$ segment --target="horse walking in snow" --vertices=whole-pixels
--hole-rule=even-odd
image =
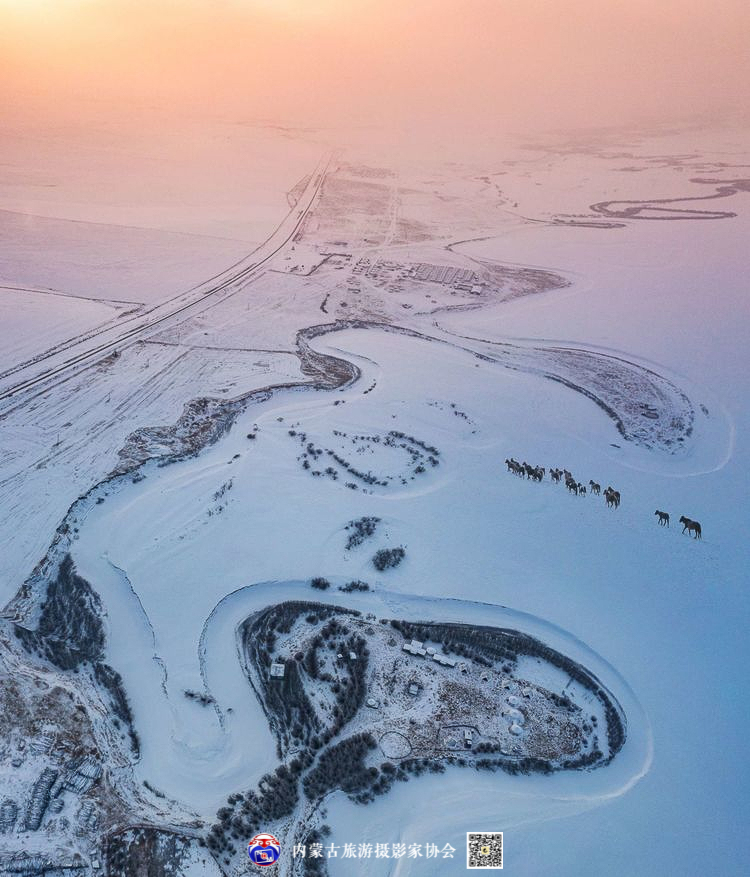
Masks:
[[[505,462],[509,472],[512,472],[517,475],[523,475],[524,473],[523,469],[520,463],[513,458],[506,458]]]
[[[658,525],[663,526],[669,527],[670,523],[670,518],[668,513],[658,510],[656,510],[654,515],[658,516]]]
[[[607,507],[614,508],[618,508],[620,503],[620,495],[619,491],[615,491],[611,486],[608,486],[604,492]]]
[[[592,480],[590,480],[589,483],[590,488],[593,495],[600,495],[601,488],[600,485]]]
[[[683,535],[687,531],[689,535],[692,533],[695,539],[702,538],[702,532],[700,523],[687,518],[684,516],[680,516],[680,523],[683,523]]]

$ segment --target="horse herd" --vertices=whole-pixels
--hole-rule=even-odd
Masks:
[[[608,507],[617,508],[620,504],[620,493],[609,486],[602,492],[601,485],[590,479],[588,486],[576,480],[567,469],[550,468],[549,472],[552,482],[559,483],[564,480],[567,490],[579,496],[586,495],[588,491],[597,496],[603,493]],[[541,482],[547,471],[544,467],[532,466],[526,462],[520,463],[511,457],[505,460],[508,471],[522,477]]]
[[[609,486],[603,492],[600,485],[592,480],[588,481],[588,491],[586,485],[577,481],[567,469],[550,468],[549,472],[551,480],[556,483],[564,482],[568,491],[578,496],[586,495],[589,490],[594,495],[603,495],[608,508],[618,508],[620,504],[620,493]],[[544,478],[547,470],[543,467],[533,466],[525,462],[519,462],[512,458],[507,457],[505,461],[508,471],[521,477],[541,482]],[[701,524],[682,515],[679,522],[683,524],[683,533],[692,534],[696,538],[702,538]],[[659,525],[669,527],[670,519],[668,512],[658,510],[654,513],[657,517]]]

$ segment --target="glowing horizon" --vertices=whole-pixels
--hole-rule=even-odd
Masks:
[[[750,101],[750,62],[746,49],[750,12],[743,0],[675,0],[655,6],[645,0],[504,0],[417,0],[407,5],[394,0],[320,1],[301,0],[153,0],[0,0],[0,96],[7,107],[32,102],[55,113],[84,113],[88,101],[118,109],[139,102],[172,110],[250,114],[345,127],[372,123],[419,128],[424,123],[471,125],[487,131],[498,126],[529,128],[612,124],[635,119],[743,112]]]

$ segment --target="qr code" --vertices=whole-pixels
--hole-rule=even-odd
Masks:
[[[503,869],[503,832],[468,832],[467,837],[467,869]]]

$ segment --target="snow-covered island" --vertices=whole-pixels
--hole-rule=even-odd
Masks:
[[[242,858],[246,851],[231,840],[269,830],[306,847],[319,833],[321,819],[315,817],[325,796],[340,790],[362,805],[389,791],[393,783],[426,773],[442,773],[449,766],[522,774],[591,768],[609,764],[625,743],[627,721],[615,698],[592,673],[576,662],[520,631],[455,623],[391,621],[332,603],[296,601],[274,605],[250,617],[238,628],[242,661],[276,738],[282,764],[261,780],[258,790],[231,796],[208,836],[208,847],[220,857]]]

